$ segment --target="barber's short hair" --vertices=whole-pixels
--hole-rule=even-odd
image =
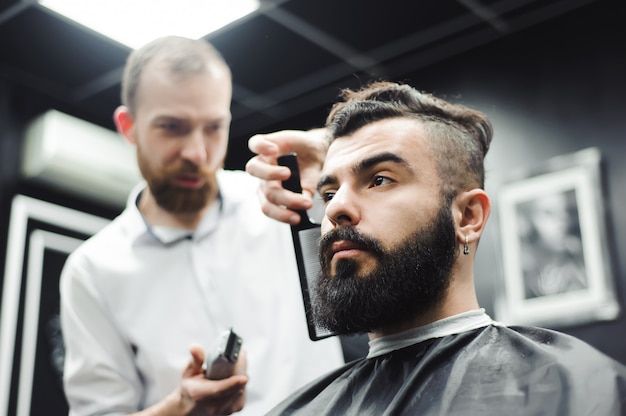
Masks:
[[[356,91],[347,89],[342,92],[339,100],[332,108],[327,118],[326,125],[330,141],[340,137],[349,135],[368,124],[385,119],[396,118],[405,118],[416,119],[422,123],[428,136],[431,151],[436,160],[442,184],[442,194],[448,201],[460,192],[478,187],[483,189],[485,179],[484,160],[492,139],[493,131],[491,123],[483,113],[458,104],[453,104],[429,94],[423,93],[406,84],[380,81],[368,85]]]
[[[181,77],[206,72],[211,64],[217,64],[221,66],[230,74],[230,70],[223,57],[208,41],[191,39],[177,36],[166,36],[154,40],[140,48],[132,51],[127,60],[123,75],[121,97],[122,104],[126,105],[132,114],[136,109],[138,89],[143,72],[149,63],[158,59],[168,65],[172,75]]]

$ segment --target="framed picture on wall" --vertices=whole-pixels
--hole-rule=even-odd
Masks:
[[[597,148],[589,148],[575,153],[551,159],[502,183],[497,194],[497,204],[504,277],[498,289],[494,307],[496,320],[509,324],[538,325],[552,327],[560,327],[616,318],[620,311],[615,292],[606,224],[606,218],[601,176],[601,155]]]
[[[59,277],[67,256],[83,241],[106,225],[110,220],[18,194],[12,202],[0,318],[0,414],[24,416],[67,414],[68,410],[62,388],[62,371],[64,350],[59,319]]]

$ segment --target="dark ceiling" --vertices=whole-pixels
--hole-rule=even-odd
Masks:
[[[375,78],[395,79],[468,50],[502,38],[589,4],[592,0],[351,0],[266,0],[258,12],[206,37],[223,53],[232,70],[234,78],[233,123],[231,129],[230,165],[238,167],[247,156],[245,143],[248,137],[257,132],[271,131],[291,120],[294,127],[303,128],[303,123],[314,123],[304,115],[327,108],[340,89]],[[22,106],[32,112],[52,107],[113,130],[112,114],[119,101],[120,77],[129,49],[51,12],[32,1],[2,0],[0,7],[0,78],[7,79],[21,98]]]

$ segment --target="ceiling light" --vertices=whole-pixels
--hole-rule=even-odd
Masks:
[[[39,0],[41,5],[123,44],[135,49],[159,37],[167,35],[176,35],[198,39],[258,9],[260,0],[65,0]]]

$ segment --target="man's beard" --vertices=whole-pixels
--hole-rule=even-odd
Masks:
[[[198,166],[187,161],[183,162],[182,166],[178,166],[157,172],[151,168],[139,151],[138,156],[138,162],[140,170],[147,183],[149,188],[157,203],[161,208],[168,212],[175,214],[187,214],[196,213],[202,210],[207,204],[211,196],[216,192],[217,184],[215,174],[211,175],[205,170]],[[202,176],[206,181],[198,188],[185,188],[178,186],[175,182],[176,175],[187,173]]]
[[[399,247],[385,251],[376,240],[360,234],[350,227],[340,227],[324,235],[320,244],[320,254],[321,271],[313,295],[313,310],[318,325],[339,334],[349,334],[369,332],[407,321],[428,311],[441,302],[449,285],[452,268],[458,254],[453,220],[447,203],[442,205],[434,221],[407,238]],[[336,264],[335,276],[331,276],[331,243],[341,240],[353,242],[373,256],[378,263],[376,268],[364,274],[357,274],[359,267],[358,261],[354,259],[341,259]]]

